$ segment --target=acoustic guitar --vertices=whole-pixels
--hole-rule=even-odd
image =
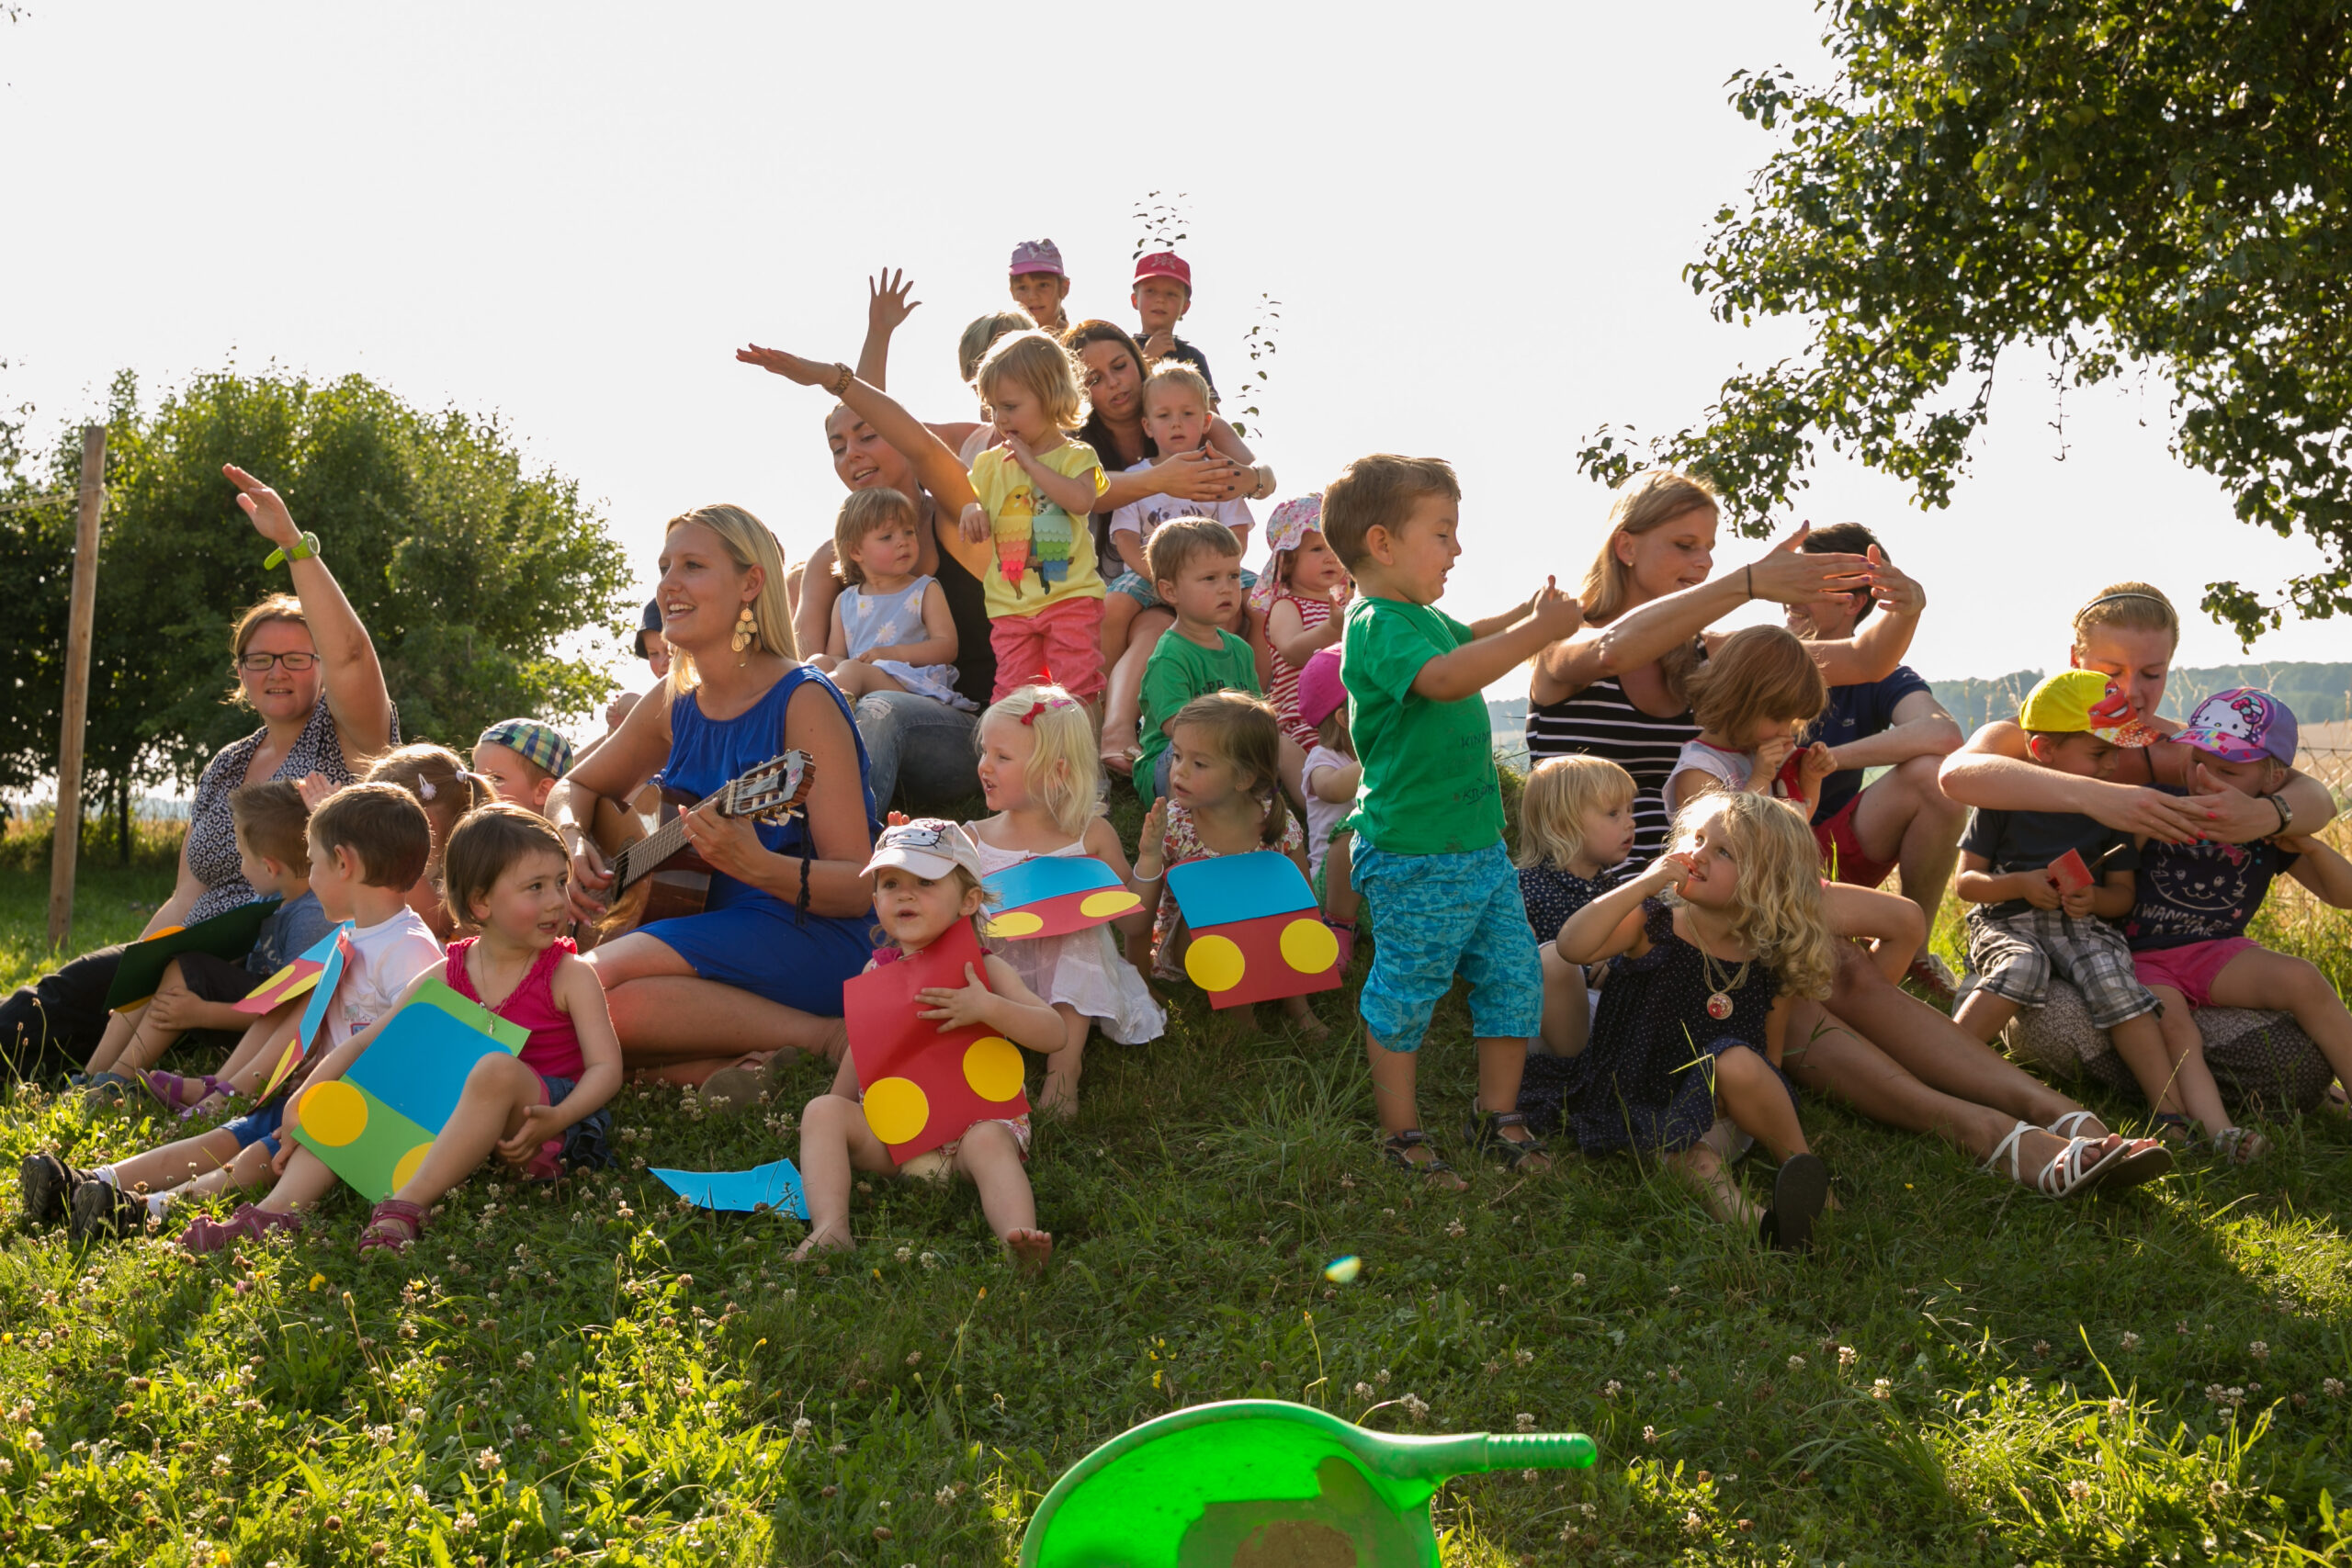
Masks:
[[[787,820],[801,810],[814,780],[814,763],[804,751],[791,750],[764,761],[703,799],[679,789],[663,786],[656,827],[646,832],[636,812],[620,812],[613,828],[600,807],[593,835],[613,874],[606,912],[593,930],[578,932],[584,949],[647,923],[701,913],[707,904],[712,870],[688,842],[682,819],[685,812],[709,807],[721,816],[770,823]]]

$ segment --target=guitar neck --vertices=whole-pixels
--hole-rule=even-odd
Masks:
[[[805,796],[811,779],[806,759],[797,753],[788,753],[729,783],[688,809],[698,811],[714,808],[718,816],[732,818],[745,815],[763,819],[793,813]],[[612,861],[615,882],[610,893],[615,897],[666,863],[688,846],[682,810],[643,839],[620,851]],[[779,800],[769,785],[776,765],[788,762],[798,764],[797,789],[787,798]],[[755,780],[745,795],[746,780]]]
[[[617,853],[613,867],[615,880],[610,896],[616,897],[634,883],[649,875],[686,847],[687,840],[683,820],[686,813],[682,810],[643,839],[629,845]],[[689,809],[699,810],[726,795],[731,784],[713,794]]]

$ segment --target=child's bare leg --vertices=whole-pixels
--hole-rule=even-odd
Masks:
[[[258,1139],[239,1152],[228,1164],[190,1179],[171,1191],[175,1200],[198,1199],[230,1191],[256,1190],[266,1190],[271,1183],[271,1150],[268,1139]]]
[[[985,1122],[974,1125],[962,1135],[954,1168],[975,1184],[991,1229],[1021,1265],[1035,1268],[1050,1256],[1051,1236],[1037,1230],[1034,1194],[1022,1162],[1019,1142],[1012,1131],[999,1122]]]
[[[1105,690],[1105,710],[1101,729],[1102,755],[1126,761],[1126,749],[1135,744],[1140,715],[1140,693],[1145,667],[1161,635],[1173,624],[1173,615],[1164,610],[1145,610],[1136,616],[1127,650],[1112,668]]]
[[[1589,996],[1583,967],[1559,957],[1555,944],[1546,942],[1538,949],[1544,975],[1544,999],[1541,1033],[1531,1044],[1532,1053],[1561,1057],[1576,1057],[1586,1046],[1590,1017]]]
[[[1726,1049],[1715,1056],[1716,1096],[1719,1111],[1764,1145],[1776,1159],[1783,1162],[1795,1154],[1809,1153],[1795,1106],[1785,1087],[1763,1056],[1751,1049],[1742,1046]]]
[[[855,1247],[848,1218],[853,1168],[885,1171],[893,1168],[888,1150],[872,1133],[860,1103],[831,1093],[808,1102],[801,1118],[800,1165],[804,1194],[810,1215],[808,1235],[790,1256],[798,1262],[818,1249],[846,1250]]]
[[[1697,1189],[1705,1208],[1719,1221],[1753,1225],[1763,1212],[1747,1200],[1729,1173],[1716,1149],[1704,1142],[1669,1156],[1668,1163],[1687,1177]]]
[[[1063,1046],[1047,1056],[1046,1076],[1037,1108],[1041,1113],[1065,1118],[1077,1114],[1079,1083],[1082,1071],[1084,1048],[1091,1031],[1092,1020],[1080,1014],[1072,1004],[1058,1001],[1053,1006],[1063,1021],[1065,1039]]]
[[[1326,855],[1323,871],[1325,889],[1325,916],[1329,920],[1352,926],[1358,921],[1361,898],[1352,886],[1352,833],[1335,832]]]
[[[536,1073],[515,1057],[495,1055],[481,1057],[469,1072],[458,1101],[411,1179],[391,1194],[395,1199],[427,1209],[492,1157],[498,1144],[519,1129],[527,1110],[545,1101],[545,1087]]]
[[[142,1006],[131,1011],[113,1013],[109,1016],[98,1044],[92,1052],[85,1065],[85,1071],[92,1075],[112,1071],[137,1031],[146,1010]]]
[[[119,1190],[127,1192],[166,1190],[219,1169],[234,1160],[239,1152],[235,1135],[219,1127],[195,1137],[188,1138],[110,1164]]]
[[[2251,1008],[2289,1008],[2302,1031],[2321,1051],[2341,1083],[2352,1087],[2352,1014],[2322,971],[2305,960],[2261,949],[2246,949],[2231,959],[2214,976],[2209,991],[2215,1005]]]
[[[852,699],[875,692],[905,691],[904,685],[894,677],[859,660],[845,660],[837,664],[830,673],[835,686]]]
[[[1963,1031],[1984,1043],[1990,1044],[2019,1010],[2018,1003],[1994,993],[1981,983],[1970,991],[1953,1015],[1953,1022]]]
[[[1279,766],[1284,789],[1295,809],[1304,812],[1306,798],[1304,773],[1306,752],[1289,734],[1283,733],[1278,737]]]
[[[1283,1005],[1286,1015],[1294,1025],[1310,1037],[1320,1038],[1328,1036],[1329,1029],[1315,1012],[1307,996],[1295,996],[1283,999]]]
[[[2163,1112],[2183,1112],[2211,1134],[2232,1124],[2203,1057],[2201,1039],[2193,1029],[2188,1032],[2188,1043],[2177,1057],[2154,1010],[2120,1022],[2108,1031],[2111,1043],[2141,1085],[2153,1108]],[[2166,987],[2158,992],[2159,999],[2187,1010],[2178,993]]]
[[[332,1192],[339,1179],[329,1167],[308,1148],[298,1145],[268,1194],[255,1207],[280,1214],[309,1211]]]
[[[1123,592],[1110,592],[1105,594],[1103,614],[1101,629],[1101,641],[1106,669],[1115,668],[1128,648],[1132,625],[1141,611],[1139,603]]]
[[[2161,1112],[2180,1113],[2185,1106],[2174,1079],[2174,1066],[2191,1051],[2201,1052],[2201,1033],[2197,1025],[2193,1010],[2188,1006],[2183,994],[2172,987],[2155,986],[2150,988],[2161,1006],[2157,1020],[2164,1055],[2164,1072],[2170,1089],[2163,1102],[2151,1096],[2151,1108]],[[2120,1032],[2113,1037],[2120,1055],[2124,1048]]]
[[[284,1003],[261,1017],[247,1028],[239,1043],[214,1077],[245,1099],[257,1097],[297,1033],[300,1015],[310,999],[307,994]],[[215,1108],[222,1096],[208,1095],[199,1106]]]
[[[153,1067],[186,1031],[164,1026],[153,1021],[154,1009],[152,1003],[135,1015],[135,1023],[108,1070],[127,1075]],[[168,963],[155,994],[158,1000],[169,996],[176,1000],[191,999],[176,958]]]

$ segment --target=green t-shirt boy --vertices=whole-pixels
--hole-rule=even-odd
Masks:
[[[1363,840],[1382,852],[1397,854],[1454,854],[1480,850],[1502,840],[1504,818],[1487,713],[1477,694],[1442,702],[1413,694],[1412,684],[1428,661],[1476,639],[1471,628],[1434,607],[1395,599],[1359,597],[1346,611],[1341,677],[1350,697],[1350,730],[1364,771],[1351,821]]]
[[[1261,696],[1253,652],[1246,640],[1219,628],[1220,646],[1214,649],[1202,647],[1174,629],[1162,636],[1147,663],[1140,699],[1141,734],[1139,751],[1133,776],[1139,794],[1148,802],[1159,795],[1155,770],[1170,739],[1162,727],[1193,699],[1217,690],[1233,689]]]

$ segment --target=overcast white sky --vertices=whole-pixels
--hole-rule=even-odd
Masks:
[[[1607,498],[1573,471],[1580,438],[1605,422],[1660,431],[1693,419],[1724,374],[1800,344],[1789,323],[1742,331],[1713,323],[1679,273],[1771,144],[1724,102],[1735,69],[1785,63],[1820,78],[1816,13],[1791,0],[1651,6],[1093,6],[999,16],[970,6],[184,5],[31,0],[27,19],[0,28],[0,145],[8,148],[16,237],[0,265],[0,398],[34,401],[43,434],[97,409],[109,375],[130,366],[153,394],[206,367],[277,364],[322,378],[358,369],[416,402],[500,412],[536,460],[578,478],[647,571],[665,517],[713,499],[752,506],[798,558],[828,533],[840,495],[820,439],[821,398],[730,360],[746,339],[851,359],[863,329],[866,274],[884,263],[908,268],[924,304],[900,333],[890,386],[930,419],[966,418],[952,348],[962,322],[1003,302],[1004,258],[1018,239],[1056,238],[1076,279],[1071,311],[1125,321],[1136,202],[1150,189],[1188,191],[1197,305],[1186,326],[1231,392],[1260,295],[1283,301],[1261,451],[1296,492],[1377,448],[1448,456],[1464,477],[1466,550],[1448,606],[1468,619],[1521,597],[1540,572],[1574,581],[1596,548]],[[1990,434],[1949,511],[1920,513],[1890,481],[1831,462],[1795,516],[1870,521],[1932,595],[1911,662],[1936,679],[2062,662],[2066,613],[2103,581],[2145,573],[2191,611],[2183,664],[2235,660],[2235,638],[2193,615],[2205,581],[2231,575],[2268,588],[2316,555],[2235,523],[2216,484],[2169,457],[2162,384],[2071,397],[2063,450],[2041,361],[2006,366]],[[2255,658],[2342,658],[2344,636],[2322,622],[2265,637]]]

